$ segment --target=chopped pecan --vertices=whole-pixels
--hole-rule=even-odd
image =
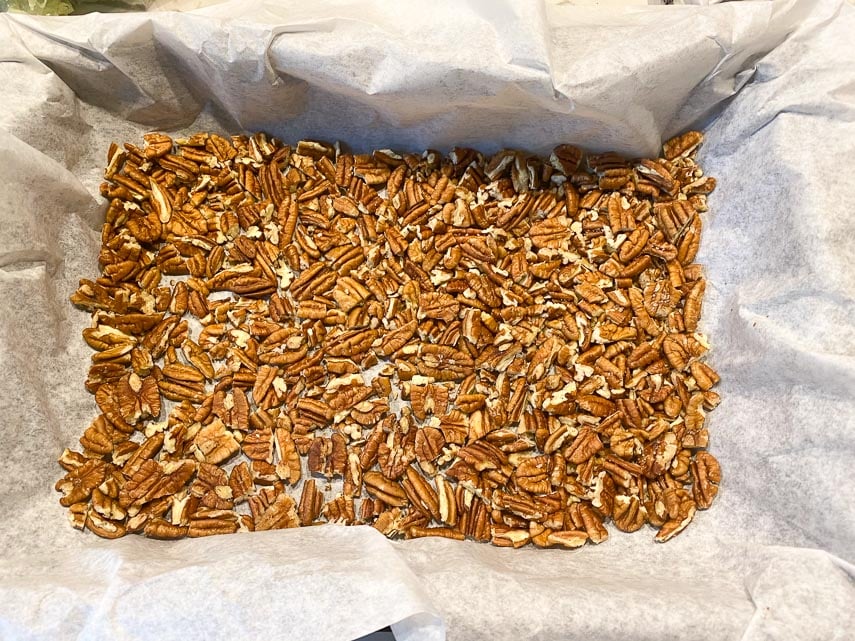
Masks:
[[[368,522],[389,536],[471,538],[504,546],[574,547],[607,539],[606,520],[629,532],[648,522],[659,529],[658,541],[673,537],[716,497],[721,474],[717,461],[704,451],[710,437],[704,419],[721,399],[712,389],[720,377],[702,359],[709,346],[698,330],[705,280],[696,258],[708,193],[716,186],[694,161],[702,135],[690,132],[664,143],[663,158],[628,160],[612,152],[590,155],[571,145],[558,145],[548,160],[508,149],[486,158],[474,150],[455,148],[451,154],[344,153],[330,144],[303,140],[292,148],[262,134],[226,138],[208,133],[175,140],[164,134],[146,134],[144,147],[112,145],[102,191],[109,199],[102,236],[100,279],[82,281],[70,300],[93,315],[82,337],[94,351],[86,385],[101,412],[81,435],[82,454],[65,451],[60,459],[67,476],[57,484],[73,526],[112,538],[129,532],[164,539],[332,522]],[[177,404],[161,423],[161,396]],[[303,476],[303,457],[311,475],[323,475],[325,487]],[[299,506],[291,493],[303,481]]]
[[[232,457],[240,450],[240,446],[233,433],[226,429],[221,421],[217,420],[201,428],[196,435],[193,448],[196,458],[200,460],[215,464],[221,463]]]
[[[603,448],[603,444],[599,437],[594,431],[589,428],[584,428],[580,430],[575,438],[565,450],[564,456],[570,462],[578,465],[588,460]]]
[[[615,504],[613,517],[615,525],[621,530],[625,532],[634,532],[641,528],[645,522],[645,514],[644,509],[637,496],[618,495],[615,499]]]
[[[238,527],[237,515],[228,510],[206,510],[198,510],[190,519],[187,534],[190,537],[200,537],[232,533],[237,531]]]
[[[433,427],[425,427],[416,431],[415,440],[415,452],[417,459],[421,462],[433,462],[441,453],[446,444],[442,431]]]
[[[399,484],[385,477],[378,472],[372,472],[368,471],[363,476],[363,480],[366,489],[369,494],[383,500],[386,504],[397,507],[404,507],[407,503],[407,494]]]
[[[315,522],[318,518],[321,512],[323,505],[323,496],[316,486],[314,479],[309,479],[304,484],[299,504],[298,513],[301,525],[309,525]]]
[[[109,539],[120,538],[126,534],[126,527],[122,522],[110,520],[91,510],[86,515],[85,527],[100,537]]]
[[[165,540],[174,540],[187,536],[189,528],[188,526],[177,525],[173,524],[166,520],[161,518],[155,518],[146,522],[144,529],[145,536],[156,539]]]
[[[703,509],[709,508],[718,492],[718,485],[721,480],[721,472],[719,463],[712,455],[704,451],[697,453],[691,465],[692,477],[694,481],[692,492],[694,500],[698,508]]]
[[[279,491],[272,500],[269,489],[250,499],[250,505],[253,511],[254,529],[258,531],[296,527],[300,525],[300,520],[297,514],[295,500],[284,491]]]
[[[696,511],[696,506],[689,492],[681,488],[667,488],[664,492],[664,499],[668,520],[664,523],[655,537],[657,542],[666,542],[681,532],[692,520]]]
[[[109,470],[107,466],[101,460],[89,459],[86,462],[68,471],[64,478],[57,482],[55,489],[63,493],[63,498],[59,501],[65,508],[72,505],[89,499],[93,492],[104,480]]]

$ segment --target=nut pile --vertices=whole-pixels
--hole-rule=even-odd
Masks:
[[[65,450],[59,461],[68,474],[56,484],[73,525],[110,539],[134,532],[162,540],[327,523],[370,524],[388,536],[467,538],[515,547],[526,545],[574,547],[607,539],[607,522],[628,533],[650,524],[666,542],[713,502],[721,469],[707,448],[706,412],[717,406],[716,374],[702,359],[709,345],[697,330],[705,282],[696,258],[707,195],[716,185],[693,160],[703,136],[692,131],[665,143],[663,158],[630,160],[611,153],[588,155],[570,145],[557,146],[548,161],[511,150],[488,157],[461,147],[449,153],[351,155],[325,143],[304,141],[291,148],[260,134],[227,138],[208,133],[177,140],[157,133],[146,135],[144,147],[111,145],[102,192],[108,201],[97,280],[83,280],[70,300],[93,315],[83,339],[95,350],[86,384],[101,412],[81,436],[82,453]]]

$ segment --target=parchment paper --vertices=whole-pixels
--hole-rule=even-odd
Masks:
[[[701,7],[637,7],[602,10],[510,0],[411,3],[410,2],[228,2],[189,13],[101,15],[59,19],[0,15],[0,404],[4,410],[0,430],[0,636],[4,639],[351,639],[391,623],[398,639],[852,639],[855,628],[855,472],[855,274],[853,244],[855,201],[855,11],[837,1],[740,2]],[[94,275],[103,207],[96,192],[109,142],[138,139],[147,130],[268,131],[289,142],[310,136],[347,141],[357,151],[379,146],[413,150],[471,144],[487,151],[510,145],[544,153],[558,141],[638,155],[655,153],[662,139],[693,125],[708,128],[701,164],[720,183],[710,202],[699,259],[709,278],[702,327],[713,342],[711,361],[721,374],[722,405],[710,416],[711,449],[722,463],[724,478],[716,504],[673,542],[656,546],[651,529],[576,551],[511,550],[435,539],[390,543],[370,528],[327,527],[164,543],[133,537],[106,542],[70,529],[52,486],[61,473],[55,458],[73,444],[96,410],[83,385],[91,352],[79,336],[89,317],[66,302],[79,277]]]

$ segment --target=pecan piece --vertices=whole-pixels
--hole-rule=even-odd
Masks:
[[[272,501],[266,491],[250,499],[250,504],[253,509],[254,529],[258,531],[296,527],[301,524],[297,514],[295,500],[283,491],[279,492]]]
[[[399,507],[406,506],[408,501],[406,493],[399,484],[385,477],[378,472],[369,471],[364,473],[363,480],[366,489],[369,494],[380,499],[390,506]]]
[[[645,522],[645,511],[638,498],[634,496],[619,495],[615,498],[613,518],[615,525],[621,530],[625,532],[634,532],[641,528]]]
[[[460,305],[456,299],[447,294],[436,292],[428,292],[420,295],[419,300],[419,318],[438,319],[446,322],[450,322],[456,318],[460,310]]]
[[[200,510],[190,518],[187,535],[192,538],[233,533],[237,531],[238,527],[237,515],[228,510]]]
[[[335,522],[369,522],[389,536],[469,538],[505,546],[573,547],[606,539],[605,518],[630,532],[649,521],[666,541],[687,525],[696,509],[708,508],[717,492],[721,468],[704,450],[709,439],[704,416],[719,403],[716,372],[702,361],[708,343],[697,331],[706,281],[695,259],[713,180],[703,175],[693,156],[703,136],[690,131],[664,144],[664,158],[628,160],[612,152],[589,155],[570,145],[558,145],[548,161],[510,149],[486,158],[474,150],[457,148],[445,159],[438,152],[347,154],[326,143],[302,141],[292,148],[262,134],[228,138],[206,133],[175,141],[165,134],[146,134],[144,147],[112,145],[102,191],[110,201],[103,228],[99,279],[82,280],[71,301],[93,314],[83,338],[95,351],[86,385],[101,412],[80,438],[83,455],[66,451],[59,460],[67,475],[58,485],[72,525],[115,537],[128,532],[164,539]],[[288,491],[302,479],[302,456],[311,474],[325,476],[327,502],[315,478],[306,479],[298,506]],[[161,423],[161,395],[177,404]],[[246,501],[251,514],[234,512]]]
[[[309,479],[304,484],[301,496],[298,511],[299,519],[301,525],[309,525],[315,522],[319,516],[324,503],[322,494],[317,488],[314,479]]]
[[[101,461],[89,458],[86,462],[68,471],[64,478],[57,482],[55,489],[63,494],[59,504],[65,507],[87,500],[95,489],[103,482],[109,471],[107,466]]]
[[[123,523],[105,518],[91,510],[86,517],[85,524],[86,528],[98,536],[104,538],[113,539],[122,537],[127,533],[127,529]]]
[[[599,437],[594,431],[589,428],[584,428],[580,430],[575,438],[565,450],[564,455],[567,460],[575,464],[581,464],[588,460],[603,448],[603,444]]]
[[[433,462],[441,453],[446,444],[443,434],[439,429],[432,427],[425,427],[418,430],[415,437],[415,452],[417,459],[421,462]]]
[[[175,525],[162,518],[155,518],[146,522],[143,530],[146,537],[162,540],[173,540],[182,538],[188,535],[189,526]]]
[[[198,460],[214,464],[222,463],[236,454],[240,449],[240,445],[232,432],[228,431],[222,421],[216,420],[210,424],[201,428],[197,433],[193,443],[193,452]]]
[[[696,506],[689,493],[683,489],[667,488],[664,493],[664,499],[667,511],[668,519],[660,529],[654,539],[659,542],[666,542],[684,530],[693,518],[696,511]]]
[[[721,471],[719,463],[714,456],[704,451],[697,453],[691,467],[692,477],[694,481],[692,488],[692,494],[697,507],[701,509],[708,509],[711,505],[718,492],[718,485],[721,480]]]

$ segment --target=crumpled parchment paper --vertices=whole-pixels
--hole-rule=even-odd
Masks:
[[[511,0],[412,3],[326,0],[315,2],[228,2],[188,13],[93,15],[71,19],[0,15],[0,402],[4,410],[0,430],[0,639],[350,639],[391,624],[398,639],[852,639],[855,628],[855,471],[855,251],[855,10],[839,1],[784,0],[678,7],[585,8]],[[103,209],[97,190],[109,141],[137,140],[148,130],[267,131],[289,142],[308,137],[345,141],[359,151],[378,146],[412,150],[470,144],[489,152],[508,145],[545,153],[558,141],[638,155],[655,153],[662,140],[690,126],[708,129],[700,163],[720,184],[710,200],[700,255],[708,280],[702,326],[714,344],[710,362],[720,371],[723,402],[710,418],[711,449],[722,463],[724,478],[718,500],[679,537],[665,546],[652,543],[652,529],[575,551],[513,550],[436,539],[391,543],[369,528],[326,527],[164,543],[133,537],[106,542],[70,529],[52,486],[61,473],[55,461],[64,446],[72,446],[97,409],[83,386],[91,352],[79,336],[89,317],[66,302],[79,277],[94,275]]]

